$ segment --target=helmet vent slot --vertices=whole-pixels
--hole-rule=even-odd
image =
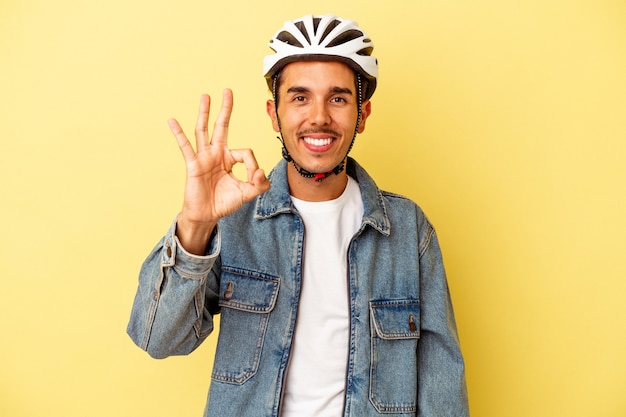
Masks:
[[[344,44],[350,41],[358,38],[363,36],[363,33],[360,31],[352,29],[354,30],[348,30],[342,33],[330,42],[326,47],[332,47]]]
[[[276,36],[277,39],[290,45],[298,47],[303,48],[303,45],[290,33],[286,31],[282,31],[279,35]]]
[[[320,39],[320,43],[322,43],[332,30],[340,24],[340,21],[339,21],[335,19],[326,26],[325,30]],[[317,24],[316,26],[316,33],[317,31]]]

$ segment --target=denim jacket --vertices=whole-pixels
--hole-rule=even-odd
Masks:
[[[270,175],[271,189],[220,222],[203,256],[194,256],[184,251],[175,235],[175,222],[143,264],[128,329],[129,334],[136,344],[156,358],[189,354],[214,330],[214,315],[220,313],[219,334],[205,417],[278,417],[283,385],[294,333],[302,275],[304,225],[290,199],[286,175],[287,163],[282,160]],[[347,252],[350,320],[350,338],[346,383],[344,416],[361,417],[379,416],[462,417],[469,415],[463,361],[439,245],[434,229],[417,205],[406,198],[379,190],[371,178],[354,160],[349,159],[348,174],[359,183],[364,205],[362,225],[351,241]]]

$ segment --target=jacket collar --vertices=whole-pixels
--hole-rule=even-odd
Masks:
[[[390,223],[382,193],[367,172],[352,158],[348,158],[347,167],[347,172],[359,185],[364,206],[363,225],[369,225],[384,235],[390,235]],[[270,173],[268,177],[271,183],[271,189],[259,196],[256,201],[255,218],[259,220],[267,219],[283,213],[296,213],[289,192],[287,177],[287,161],[281,160]]]

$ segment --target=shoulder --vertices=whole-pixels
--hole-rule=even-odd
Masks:
[[[430,225],[430,223],[427,217],[422,209],[418,203],[406,196],[393,192],[382,190],[380,190],[380,194],[387,207],[391,210],[407,212],[404,214],[413,213],[418,217]]]
[[[381,190],[380,193],[386,206],[392,229],[406,233],[411,229],[415,230],[419,244],[419,253],[422,254],[430,244],[431,241],[436,234],[436,230],[422,208],[413,200],[403,195],[397,193]]]

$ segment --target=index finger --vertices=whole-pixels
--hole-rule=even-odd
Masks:
[[[211,142],[214,145],[222,147],[227,147],[228,130],[233,106],[233,95],[231,89],[225,89],[223,93],[222,105],[220,111],[216,120],[212,137]]]
[[[178,145],[184,157],[185,161],[191,161],[195,156],[195,152],[184,132],[180,125],[176,119],[168,119],[168,125],[171,131],[174,135],[178,143]]]

